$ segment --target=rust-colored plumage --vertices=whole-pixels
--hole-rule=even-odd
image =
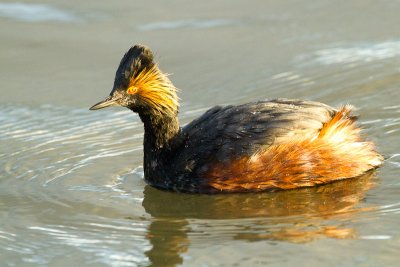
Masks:
[[[144,124],[144,169],[146,182],[161,189],[200,193],[237,192],[250,192],[315,186],[347,178],[356,177],[382,164],[384,158],[375,151],[373,143],[361,137],[360,132],[351,113],[352,107],[347,105],[338,110],[321,103],[310,101],[280,99],[259,101],[236,106],[214,107],[201,116],[184,127],[180,129],[177,115],[179,107],[176,89],[168,78],[153,61],[152,52],[146,46],[136,45],[125,54],[117,71],[113,90],[107,99],[95,105],[90,109],[97,109],[113,105],[124,106],[139,114]]]
[[[354,123],[354,118],[349,117],[351,106],[343,106],[329,122],[325,123],[322,129],[318,132],[314,132],[294,138],[290,137],[284,142],[263,148],[252,156],[240,158],[226,164],[216,164],[206,176],[209,185],[218,190],[226,192],[249,191],[262,191],[270,189],[292,189],[300,187],[308,187],[358,176],[380,165],[382,161],[381,156],[375,152],[373,143],[362,140],[359,134],[360,130]]]

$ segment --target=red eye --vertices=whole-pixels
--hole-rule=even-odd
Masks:
[[[134,86],[132,86],[128,88],[127,91],[128,94],[135,94],[137,92],[138,88]]]

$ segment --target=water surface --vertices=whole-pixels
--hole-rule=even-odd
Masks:
[[[341,3],[302,1],[254,1],[251,5],[237,1],[187,3],[178,0],[168,2],[134,3],[130,1],[105,2],[49,1],[22,3],[0,3],[0,24],[2,35],[0,54],[1,91],[0,106],[0,261],[5,266],[192,266],[292,266],[301,262],[308,266],[394,266],[398,263],[400,206],[400,139],[400,37],[398,33],[400,4],[394,1]],[[181,104],[180,121],[184,124],[194,119],[214,104],[233,104],[274,97],[300,98],[320,101],[335,106],[351,103],[356,106],[365,134],[374,141],[386,159],[383,167],[362,177],[321,187],[273,193],[208,196],[163,192],[147,186],[143,180],[142,149],[143,127],[138,117],[127,110],[114,108],[90,113],[87,108],[108,95],[120,57],[133,43],[145,43],[153,48],[162,69],[172,74],[171,78],[180,90]]]

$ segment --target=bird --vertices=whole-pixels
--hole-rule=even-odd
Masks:
[[[125,107],[138,114],[144,126],[143,159],[144,179],[150,185],[162,190],[189,193],[211,194],[224,193],[240,193],[285,190],[322,185],[345,179],[357,177],[382,165],[383,157],[376,149],[375,144],[364,137],[353,113],[353,106],[347,104],[336,108],[314,101],[294,99],[269,99],[237,105],[224,105],[212,107],[199,117],[181,128],[178,120],[179,104],[177,89],[166,74],[159,67],[150,48],[145,45],[138,44],[132,46],[123,56],[117,69],[113,87],[108,97],[89,109],[96,110],[111,106],[120,106]]]

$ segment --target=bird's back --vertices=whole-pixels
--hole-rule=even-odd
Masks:
[[[323,124],[330,120],[336,112],[333,108],[321,103],[310,101],[280,99],[255,102],[236,106],[215,107],[206,112],[206,113],[183,128],[183,133],[187,136],[188,140],[187,145],[198,150],[202,151],[202,156],[209,158],[211,154],[219,161],[223,162],[232,160],[233,158],[242,157],[246,155],[250,156],[260,148],[284,142],[289,138],[318,131],[322,128]]]

